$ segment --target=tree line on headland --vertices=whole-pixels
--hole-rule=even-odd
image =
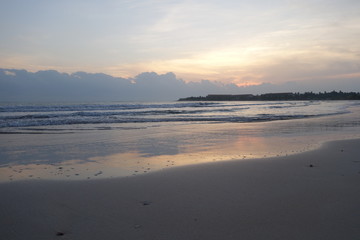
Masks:
[[[193,97],[181,98],[177,101],[276,101],[283,100],[281,101],[312,100],[360,100],[360,92],[351,92],[333,91],[331,92],[323,92],[315,93],[311,92],[299,93],[293,93],[289,92],[285,93],[269,93],[257,95],[249,94],[230,95],[228,94],[210,94],[206,96]]]

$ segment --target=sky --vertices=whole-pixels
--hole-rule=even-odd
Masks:
[[[23,69],[34,72],[51,69],[69,74],[79,71],[91,73],[104,73],[114,77],[131,78],[145,72],[155,72],[161,75],[170,72],[186,82],[215,81],[227,84],[233,83],[240,87],[265,84],[305,83],[320,86],[345,84],[351,89],[352,84],[360,82],[360,0],[200,0],[196,1],[184,0],[37,0],[0,0],[0,67],[6,69]]]

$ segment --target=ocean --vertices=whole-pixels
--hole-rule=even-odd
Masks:
[[[110,102],[84,103],[21,103],[0,103],[0,181],[11,181],[29,179],[41,179],[76,180],[137,175],[181,165],[238,159],[248,159],[293,154],[314,149],[326,141],[360,137],[360,101],[251,101],[247,102]]]
[[[357,103],[349,102],[330,102],[308,101],[285,101],[281,102],[184,102],[178,103],[174,102],[164,103],[116,103],[72,104],[6,104],[0,105],[0,130],[12,132],[17,131],[25,131],[31,127],[36,127],[31,130],[40,131],[45,129],[38,127],[84,125],[96,124],[110,126],[114,124],[140,123],[139,126],[151,127],[152,123],[186,122],[193,123],[203,122],[205,123],[228,122],[234,122],[238,123],[295,119],[333,115],[348,113],[347,107]],[[93,130],[99,129],[95,126]]]

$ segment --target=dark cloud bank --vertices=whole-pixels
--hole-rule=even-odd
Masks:
[[[70,74],[62,73],[52,70],[34,72],[29,72],[25,70],[5,69],[0,69],[0,101],[96,101],[170,101],[185,97],[194,96],[204,96],[208,94],[245,94],[249,93],[254,94],[274,92],[279,92],[330,91],[334,90],[351,91],[360,91],[360,79],[341,80],[329,82],[326,84],[321,84],[321,82],[303,83],[290,82],[278,85],[269,83],[265,83],[255,86],[239,87],[234,84],[225,84],[218,82],[204,80],[200,82],[191,82],[187,83],[180,79],[176,78],[175,74],[169,73],[160,75],[153,72],[148,72],[142,73],[133,78],[119,78],[100,73],[95,74],[83,72],[78,72]]]

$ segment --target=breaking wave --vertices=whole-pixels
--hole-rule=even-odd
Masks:
[[[279,101],[277,102],[188,102],[176,103],[172,102],[166,103],[110,103],[82,104],[8,104],[0,105],[0,128],[28,127],[43,126],[52,126],[82,124],[147,123],[164,122],[239,122],[237,123],[297,119],[347,113],[347,109],[353,102],[346,101],[338,102],[304,101]]]

